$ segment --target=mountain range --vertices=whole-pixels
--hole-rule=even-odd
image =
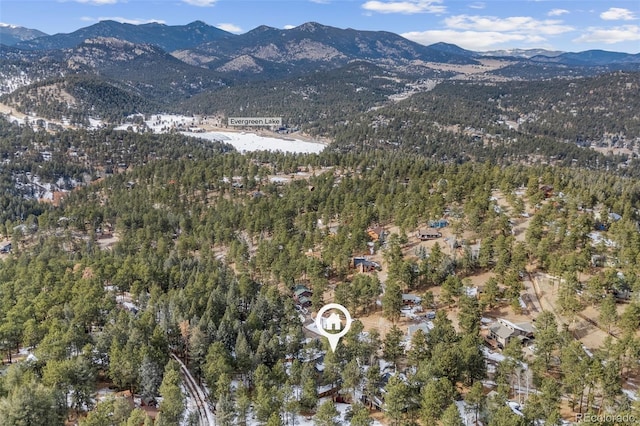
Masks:
[[[369,108],[394,93],[401,97],[422,89],[418,87],[428,79],[442,81],[450,78],[481,81],[532,80],[593,75],[614,70],[635,71],[640,70],[640,55],[595,50],[575,53],[552,52],[538,49],[485,52],[474,52],[449,43],[438,43],[426,46],[389,32],[342,29],[311,22],[286,30],[262,25],[244,34],[236,35],[198,21],[185,25],[172,26],[156,23],[137,25],[108,21],[102,21],[68,34],[47,35],[39,31],[8,25],[0,26],[0,93],[5,95],[0,101],[23,110],[56,110],[58,114],[86,114],[103,92],[111,99],[125,100],[126,108],[111,109],[107,104],[101,104],[101,116],[113,116],[122,111],[135,111],[148,104],[165,110],[180,108],[187,112],[211,110],[225,104],[210,97],[225,93],[251,100],[251,93],[223,90],[253,83],[261,98],[273,102],[269,87],[280,87],[304,97],[315,97],[318,90],[337,90],[361,100],[360,107]],[[340,83],[324,88],[320,79],[337,78]],[[47,93],[63,93],[69,94],[52,101]],[[331,96],[325,96],[322,101],[330,103]],[[375,65],[375,72],[369,67],[365,63]]]
[[[595,50],[569,53],[539,49],[513,49],[482,52],[473,52],[448,43],[438,43],[428,46],[411,41],[393,33],[382,31],[363,31],[350,28],[342,29],[311,22],[286,30],[265,26],[260,26],[246,33],[237,35],[196,20],[188,24],[171,26],[155,22],[137,25],[106,20],[68,33],[48,35],[38,30],[0,23],[0,44],[24,50],[57,50],[74,48],[86,40],[101,37],[118,38],[132,43],[154,45],[188,63],[213,69],[221,67],[228,61],[248,55],[256,64],[261,60],[276,63],[312,61],[342,64],[350,60],[369,60],[393,63],[400,61],[423,61],[445,63],[474,64],[478,58],[490,56],[516,59],[532,59],[538,62],[558,63],[568,65],[597,66],[639,62],[640,54],[630,54]]]
[[[105,20],[87,27],[82,28],[68,34],[59,34],[27,39],[13,44],[18,48],[30,50],[50,50],[72,48],[86,40],[98,37],[108,37],[117,38],[138,44],[153,44],[168,52],[195,46],[212,41],[218,38],[232,36],[234,35],[213,26],[208,25],[201,21],[195,21],[186,25],[170,26],[158,23],[150,23],[138,25],[117,22],[112,20]]]
[[[24,27],[0,23],[0,43],[9,46],[14,45],[23,41],[24,41],[47,36],[47,34],[39,30],[26,28]]]

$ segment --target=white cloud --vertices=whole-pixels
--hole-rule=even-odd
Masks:
[[[216,27],[225,31],[233,33],[240,33],[244,30],[238,26],[234,24],[230,23],[220,23],[216,25]]]
[[[443,13],[447,10],[445,6],[441,5],[442,0],[416,0],[394,1],[385,1],[371,0],[362,4],[362,8],[369,11],[387,14],[392,13],[406,14],[429,13]]]
[[[439,42],[453,43],[467,49],[474,50],[487,50],[504,47],[505,44],[511,44],[530,45],[535,48],[547,44],[547,37],[555,36],[572,31],[573,27],[565,25],[562,20],[546,19],[541,20],[526,16],[501,17],[470,15],[457,15],[444,18],[445,29],[407,32],[401,35],[406,38],[427,45]]]
[[[542,37],[534,35],[529,35],[491,31],[466,31],[444,30],[429,30],[421,32],[416,31],[401,34],[403,37],[421,44],[428,45],[440,42],[452,43],[457,45],[466,49],[478,51],[489,50],[504,43],[514,42],[525,43],[540,43],[546,40]]]
[[[483,9],[486,7],[486,3],[482,2],[476,2],[469,5],[469,7],[473,9]]]
[[[133,18],[115,17],[100,17],[96,18],[84,16],[79,19],[86,22],[94,22],[105,21],[109,20],[118,22],[123,23],[137,25],[152,23],[166,24],[165,20],[153,19]]]
[[[181,0],[185,3],[194,6],[204,7],[213,6],[216,2],[218,0]]]
[[[490,16],[481,16],[457,15],[445,19],[445,23],[448,28],[460,30],[481,31],[506,32],[513,32],[518,34],[537,35],[556,35],[568,32],[574,30],[571,26],[563,25],[562,20],[538,20],[531,17],[521,16],[501,18]]]
[[[283,28],[284,29],[286,30],[295,28],[295,26],[293,25],[287,24],[289,25],[284,25]]]
[[[318,4],[328,4],[331,2],[328,0],[309,0],[310,2]]]
[[[613,44],[623,42],[631,42],[640,40],[640,26],[634,25],[627,25],[619,27],[611,28],[589,27],[583,35],[573,40],[575,42]]]
[[[118,3],[118,0],[72,0],[79,3],[95,5],[105,5],[114,4]]]
[[[561,16],[561,15],[570,13],[568,10],[564,9],[552,9],[546,14],[549,16]]]
[[[612,7],[606,11],[601,13],[600,18],[604,20],[632,20],[636,19],[634,14],[630,9]]]

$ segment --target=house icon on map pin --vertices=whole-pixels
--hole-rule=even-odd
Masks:
[[[326,319],[324,328],[325,330],[329,330],[340,331],[342,327],[342,323],[339,315],[338,314],[334,312]]]

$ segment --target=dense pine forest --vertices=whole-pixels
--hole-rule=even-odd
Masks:
[[[46,143],[61,154],[51,162],[36,158],[3,165],[3,233],[12,246],[0,263],[0,343],[5,365],[0,380],[0,423],[10,425],[54,425],[78,419],[81,425],[199,424],[197,412],[187,408],[177,356],[206,389],[218,425],[257,424],[290,425],[312,416],[316,425],[336,425],[336,398],[352,403],[349,425],[371,425],[377,411],[392,425],[463,425],[455,401],[463,401],[485,425],[555,424],[576,414],[640,416],[640,406],[622,392],[627,379],[640,375],[640,301],[635,297],[616,307],[614,291],[640,292],[638,264],[640,257],[640,181],[610,171],[558,166],[451,161],[418,151],[356,150],[346,153],[331,148],[316,156],[261,152],[241,155],[225,145],[201,143],[178,135],[155,135],[110,131],[33,132],[4,124],[1,143],[5,160],[23,147]],[[515,340],[504,348],[497,369],[487,368],[481,318],[494,309],[520,311],[523,271],[542,272],[559,277],[557,310],[537,315],[534,350],[527,354]],[[308,335],[292,296],[293,287],[301,282],[313,290],[310,312],[332,300],[344,304],[356,318],[379,315],[392,324],[384,333],[357,320],[334,354],[325,341]],[[50,177],[71,176],[90,182],[73,190],[56,206],[27,200],[10,188],[12,175],[29,171]],[[458,251],[441,242],[413,256],[407,239],[426,222],[449,216],[453,234],[468,241]],[[420,294],[437,309],[430,332],[416,331],[406,345],[402,320],[402,293]],[[369,252],[368,228],[382,226],[396,229],[385,243],[372,243],[384,256],[384,275],[356,273],[350,268],[351,257]],[[612,333],[592,354],[583,349],[574,326],[584,308],[600,308],[599,325]],[[96,402],[96,386],[107,383],[113,390],[160,401],[154,423],[148,412],[116,396]],[[528,371],[531,390],[519,415],[506,402],[518,398],[514,385]],[[493,274],[478,297],[468,296],[469,277],[486,272]],[[511,219],[533,212],[524,239],[514,236]],[[61,156],[70,149],[86,151],[86,161],[70,165]],[[591,244],[590,233],[606,225],[606,238],[616,244]],[[498,190],[509,205],[508,214],[491,201]],[[620,217],[602,224],[594,212],[616,212]],[[318,396],[323,387],[337,390],[332,400]],[[593,265],[596,254],[611,259],[605,266]],[[270,178],[274,175],[297,177],[286,184]],[[473,241],[482,243],[476,256],[470,248]],[[102,242],[110,236],[116,242],[106,247]]]
[[[131,24],[91,12],[80,19],[97,22],[69,34],[52,34],[0,23],[0,184],[0,426],[528,426],[584,424],[611,426],[640,424],[640,57],[636,54],[593,50],[570,53],[522,49],[476,52],[443,42],[425,46],[388,31],[343,30],[311,21],[285,30],[264,25],[246,32],[229,23],[227,32],[198,20],[187,25]],[[364,15],[405,10],[438,16],[447,28],[495,25],[487,35],[509,34],[498,27],[524,25],[501,42],[551,42],[562,33],[576,32],[575,45],[595,36],[629,38],[633,24],[605,30],[559,25],[578,10],[547,9],[543,19],[448,14],[455,9],[439,1],[363,2]],[[599,15],[602,21],[632,24],[635,11],[613,6]],[[340,314],[322,315],[332,303],[343,305],[348,330],[335,346],[326,332],[342,328]],[[229,117],[270,117],[277,127],[233,126]],[[115,10],[128,2],[80,1],[56,5]],[[215,0],[183,1],[180,16],[191,6],[214,6]],[[490,11],[492,4],[477,2],[464,8]]]

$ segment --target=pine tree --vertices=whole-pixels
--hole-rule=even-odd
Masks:
[[[455,403],[451,403],[443,413],[441,420],[442,426],[465,426],[465,424],[460,416],[459,411]]]
[[[455,389],[449,380],[445,378],[429,380],[422,390],[421,413],[421,418],[425,424],[432,424],[439,420],[446,408],[454,401],[455,393]]]
[[[399,285],[392,281],[388,281],[382,298],[383,312],[384,317],[393,322],[396,322],[400,318],[401,310],[403,305],[402,298],[402,291]]]
[[[339,426],[340,424],[337,420],[339,413],[336,408],[332,400],[327,400],[319,406],[318,410],[314,418],[314,424],[320,426]]]
[[[143,397],[153,397],[157,395],[160,386],[162,382],[162,370],[146,353],[145,355],[139,369],[140,385],[140,392]]]
[[[411,341],[410,349],[408,352],[408,360],[410,365],[416,366],[429,357],[427,342],[427,337],[423,330],[418,329],[412,336]]]
[[[361,370],[357,363],[356,359],[352,359],[344,368],[342,372],[342,387],[347,393],[347,397],[353,398],[355,392],[360,386],[362,378]]]
[[[460,309],[459,314],[459,324],[463,333],[477,335],[480,329],[480,323],[481,313],[478,301],[475,297],[464,295],[462,295],[459,300]]]
[[[180,384],[181,380],[179,374],[179,367],[175,361],[170,361],[165,368],[164,376],[159,391],[163,399],[159,406],[158,426],[166,426],[178,424],[182,418],[185,409],[184,402],[184,396],[181,391]]]
[[[610,292],[603,300],[600,309],[600,313],[598,319],[601,325],[607,328],[607,332],[611,332],[611,326],[615,325],[618,319],[615,297]]]
[[[236,396],[235,400],[236,404],[236,410],[238,417],[237,417],[239,425],[246,425],[247,421],[248,413],[250,408],[251,402],[249,391],[245,385],[241,385],[236,392]]]
[[[300,404],[303,410],[308,412],[314,410],[317,404],[318,399],[317,394],[316,383],[313,378],[307,378],[303,383],[302,391],[300,400]]]
[[[384,409],[393,426],[397,426],[401,424],[408,403],[407,399],[408,393],[408,387],[403,381],[396,376],[392,376],[385,387],[386,393],[384,403]]]
[[[383,355],[384,359],[393,363],[397,368],[397,363],[399,359],[403,354],[404,350],[401,344],[404,337],[404,333],[395,325],[393,325],[390,331],[386,335],[384,340]]]
[[[266,426],[284,426],[284,424],[280,416],[277,412],[275,412],[271,414],[266,423]]]
[[[361,403],[357,402],[352,405],[350,424],[352,426],[369,426],[373,423],[373,419],[370,416],[369,410]]]

